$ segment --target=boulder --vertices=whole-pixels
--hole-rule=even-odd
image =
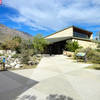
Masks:
[[[0,54],[4,54],[6,52],[4,50],[0,50]]]
[[[16,68],[20,68],[24,66],[22,64],[18,64],[14,67]]]
[[[5,64],[5,67],[8,68],[12,68],[9,64]]]
[[[15,62],[11,63],[10,64],[10,65],[13,69],[16,65],[16,63]]]
[[[36,64],[32,61],[28,61],[28,65],[33,65]]]

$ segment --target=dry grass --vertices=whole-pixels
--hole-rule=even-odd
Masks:
[[[26,69],[32,69],[37,67],[37,65],[29,65],[31,66],[27,65],[25,65],[21,68]]]
[[[87,67],[87,68],[92,69],[100,70],[100,64],[94,64],[92,65]]]

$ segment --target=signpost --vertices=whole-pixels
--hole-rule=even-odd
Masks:
[[[76,54],[77,60],[78,62],[78,58],[81,58],[85,61],[83,62],[87,62],[87,60],[86,53],[80,52]]]

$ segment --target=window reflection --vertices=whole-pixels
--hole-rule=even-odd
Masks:
[[[74,36],[73,34],[74,37],[85,38],[89,39],[89,36],[87,34],[77,33],[79,32],[74,32]]]

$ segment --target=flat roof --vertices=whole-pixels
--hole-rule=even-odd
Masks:
[[[89,35],[93,34],[93,32],[80,28],[73,25],[73,26],[68,27],[58,31],[49,35],[45,37],[43,38],[45,38],[58,33],[67,29],[72,28],[74,29],[72,30],[76,30],[84,32],[88,34],[88,35],[91,34]]]

